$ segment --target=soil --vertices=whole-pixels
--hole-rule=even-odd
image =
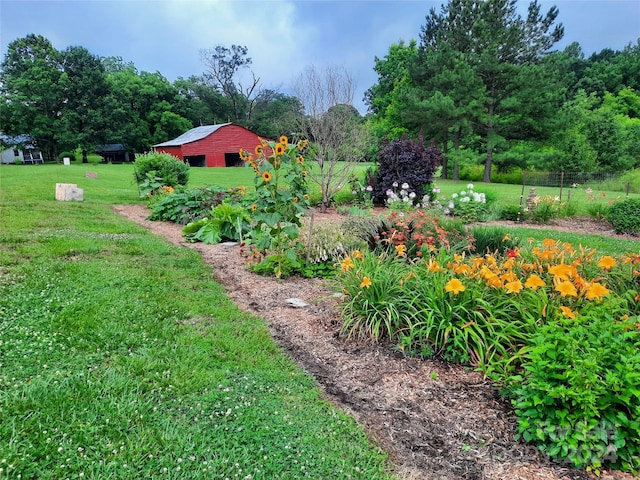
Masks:
[[[217,281],[224,286],[229,296],[240,308],[258,315],[265,320],[275,341],[299,366],[316,378],[328,400],[355,418],[366,430],[374,442],[388,453],[394,472],[403,480],[563,480],[596,479],[595,475],[552,462],[540,455],[534,447],[514,440],[516,421],[508,401],[500,397],[498,390],[480,374],[457,365],[405,357],[389,346],[348,339],[340,335],[340,304],[329,282],[317,279],[290,278],[285,280],[257,276],[248,270],[239,246],[194,244],[185,242],[179,225],[145,220],[149,213],[142,205],[114,205],[115,212],[162,236],[171,243],[196,250],[212,268]],[[576,232],[616,235],[604,225],[587,220],[575,220],[571,222],[557,222],[554,228]],[[599,478],[609,480],[630,480],[636,477],[627,473],[606,470]],[[339,221],[341,217],[334,212],[316,213],[314,221]],[[307,303],[306,307],[293,307],[285,300],[296,297]],[[504,226],[515,224],[503,221]]]

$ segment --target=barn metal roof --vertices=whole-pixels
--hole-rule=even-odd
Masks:
[[[184,133],[175,139],[154,145],[154,147],[169,146],[179,146],[199,140],[208,136],[220,128],[231,124],[229,123],[222,124],[202,126],[194,128]]]

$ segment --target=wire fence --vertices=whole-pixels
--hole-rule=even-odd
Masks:
[[[552,187],[558,189],[558,196],[560,200],[570,200],[571,193],[572,189],[579,188],[598,188],[603,190],[618,191],[623,192],[628,197],[632,187],[630,182],[621,182],[621,173],[605,172],[553,172],[523,171],[523,192],[526,187]]]

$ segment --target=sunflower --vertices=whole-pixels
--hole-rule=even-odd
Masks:
[[[275,151],[276,155],[283,155],[286,149],[285,145],[281,143],[277,143],[275,147]]]
[[[300,156],[299,155],[296,159],[297,163],[301,165],[304,163],[304,157]]]
[[[261,145],[257,145],[254,150],[256,155],[262,155],[263,151],[263,146]]]
[[[286,147],[287,145],[288,147],[288,138],[286,136],[282,135],[279,139],[279,142]]]
[[[256,203],[253,203],[251,206],[251,210],[254,211],[256,211],[258,207]]]
[[[267,182],[271,181],[272,177],[272,175],[269,171],[265,171],[262,173],[262,177],[265,182]]]

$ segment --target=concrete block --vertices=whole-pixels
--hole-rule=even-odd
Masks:
[[[65,201],[83,201],[83,189],[77,187],[77,184],[57,183],[56,186],[56,200]]]

